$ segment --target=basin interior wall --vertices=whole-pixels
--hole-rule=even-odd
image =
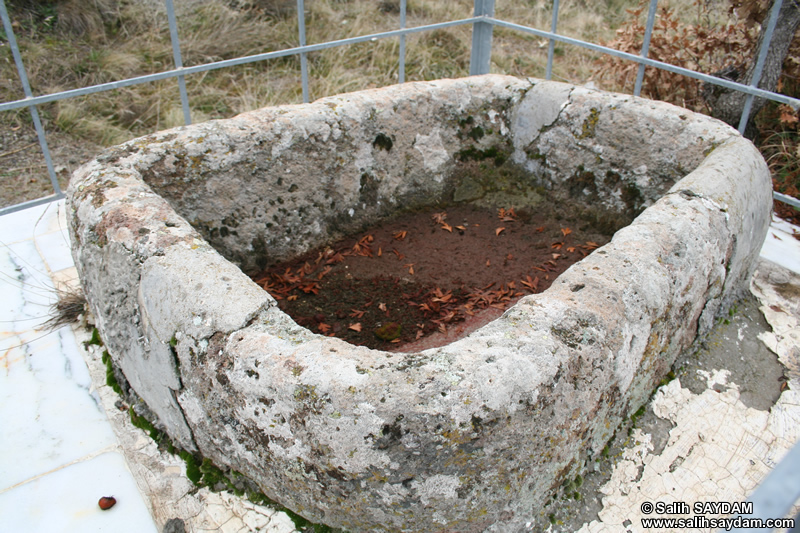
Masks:
[[[113,148],[75,172],[68,194],[74,255],[89,302],[116,369],[177,445],[251,478],[266,495],[314,521],[352,530],[461,531],[509,531],[521,529],[561,485],[578,474],[589,456],[600,452],[622,419],[644,402],[678,356],[746,286],[769,223],[771,187],[766,165],[754,147],[725,124],[667,104],[551,82],[491,75],[405,85],[326,98],[311,104],[267,108],[231,118],[162,132]],[[502,204],[533,207],[544,197],[569,204],[586,220],[620,229],[610,243],[567,270],[548,291],[523,298],[499,319],[451,345],[411,354],[393,354],[354,346],[304,330],[278,309],[273,299],[244,275],[359,231],[406,210],[496,199]]]

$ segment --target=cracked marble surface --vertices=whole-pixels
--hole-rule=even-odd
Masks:
[[[116,406],[119,398],[107,385],[98,347],[83,348],[86,332],[65,327],[46,335],[38,328],[55,298],[55,288],[74,283],[76,276],[66,242],[62,202],[0,217],[0,279],[4,303],[0,310],[0,446],[6,452],[0,456],[0,531],[161,531],[168,519],[182,518],[187,532],[253,532],[288,533],[296,531],[288,515],[229,494],[196,489],[186,477],[184,461],[163,451]],[[800,436],[800,242],[792,236],[800,229],[780,221],[773,224],[761,255],[771,262],[762,262],[751,286],[773,331],[760,334],[759,339],[779,356],[789,378],[777,403],[768,411],[749,408],[741,401],[739,388],[724,367],[699,371],[708,389],[695,395],[676,379],[660,389],[651,400],[654,414],[674,423],[663,451],[655,454],[651,436],[637,428],[606,484],[600,488],[603,506],[597,517],[580,528],[581,533],[642,531],[640,505],[645,501],[743,501]],[[99,511],[97,499],[113,494],[119,503],[109,511]]]
[[[157,531],[111,427],[87,368],[82,351],[70,326],[48,333],[40,328],[57,296],[53,277],[60,285],[76,279],[66,241],[63,201],[4,216],[0,220],[0,291],[3,301],[0,314],[0,450],[0,531],[53,532],[89,532],[93,531],[142,532]],[[120,503],[108,511],[100,510],[97,503],[100,497],[114,495]]]

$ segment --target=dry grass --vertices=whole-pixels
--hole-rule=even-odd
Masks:
[[[60,0],[48,9],[31,0],[18,0],[11,4],[17,35],[35,94],[42,94],[118,80],[168,69],[174,66],[164,3],[146,0]],[[298,45],[297,23],[289,0],[218,0],[178,2],[179,32],[184,65],[189,66],[290,47]],[[116,144],[132,137],[183,123],[175,80],[146,84],[42,106],[47,124],[82,140],[106,146]],[[193,121],[226,117],[262,106],[302,102],[299,57],[288,57],[189,76],[187,82]],[[399,39],[395,38],[314,52],[308,55],[311,100],[338,93],[397,83],[399,73]],[[317,43],[399,28],[399,0],[306,0],[307,43]],[[407,36],[406,81],[464,76],[468,74],[471,42],[470,25]],[[611,38],[613,26],[633,0],[610,0],[602,6],[581,0],[562,0],[559,32],[596,41]],[[495,30],[492,71],[523,76],[543,76],[548,44],[540,39],[499,28]],[[469,17],[473,9],[473,0],[408,0],[407,26],[414,26]],[[529,0],[518,2],[498,2],[497,17],[544,29],[550,28],[551,1]],[[558,46],[555,78],[581,82],[591,77],[593,55],[574,53]],[[0,66],[3,72],[0,95],[5,101],[22,97],[11,60]],[[0,123],[21,119],[6,112]],[[0,51],[9,60],[8,49]]]
[[[174,66],[166,14],[162,0],[10,0],[10,9],[34,94],[44,94],[167,70]],[[182,0],[176,3],[183,62],[188,66],[297,46],[299,42],[294,0]],[[91,153],[95,146],[115,145],[133,137],[183,124],[176,80],[165,80],[39,106],[47,129],[58,142],[88,147],[79,154]],[[287,57],[187,76],[186,80],[193,122],[222,118],[260,107],[301,102],[300,57]],[[311,100],[333,94],[389,85],[398,82],[399,39],[393,38],[308,53]],[[399,0],[306,0],[307,43],[317,43],[399,28]],[[407,36],[406,81],[459,77],[468,75],[471,43],[470,25]],[[644,7],[638,16],[641,25],[647,10],[641,0],[561,0],[558,33],[597,43],[613,42],[618,28],[631,27],[631,10]],[[494,28],[491,72],[543,78],[547,59],[548,40],[502,28]],[[598,80],[603,89],[631,91],[631,74],[599,77],[598,71],[610,71],[597,53],[556,43],[553,79],[577,83]],[[730,23],[727,0],[661,0],[682,24],[695,27],[718,28]],[[470,17],[473,9],[473,0],[408,0],[407,27]],[[551,28],[552,0],[501,0],[496,3],[496,17],[545,30]],[[7,101],[23,97],[8,46],[0,47],[0,99]],[[15,182],[46,184],[43,165],[6,159],[0,163],[12,166],[15,172],[0,167],[0,180],[11,177]],[[30,142],[32,128],[27,110],[0,113],[0,128],[23,127],[19,142]],[[15,203],[12,191],[4,191],[0,203]],[[74,156],[69,162],[55,161],[56,167],[74,168]],[[628,39],[629,50],[638,52],[638,44]]]

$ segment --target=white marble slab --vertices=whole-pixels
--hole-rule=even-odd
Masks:
[[[0,491],[90,454],[117,444],[114,435],[92,389],[92,383],[71,329],[67,327],[49,333],[38,328],[46,318],[50,305],[56,298],[50,279],[32,241],[28,240],[0,248],[0,292],[4,296],[0,312],[0,419],[3,429],[0,433],[0,478]]]
[[[48,203],[12,213],[0,217],[0,244],[10,244],[31,239],[37,234],[49,233],[59,228],[59,211],[64,211],[64,200]],[[62,216],[61,220],[65,220]]]
[[[69,239],[66,231],[57,231],[36,236],[35,239],[36,246],[49,271],[54,273],[64,269],[72,267],[74,263],[71,255]]]
[[[124,533],[158,533],[120,452],[108,452],[86,461],[70,465],[11,490],[0,493],[0,531],[6,532],[77,533],[105,532]],[[108,511],[102,511],[97,504],[102,496],[113,496],[118,503]]]
[[[50,307],[57,299],[51,275],[63,280],[74,276],[64,213],[64,202],[60,201],[0,217],[0,451],[0,531],[63,532],[113,531],[118,532],[156,532],[155,525],[119,450],[118,442],[92,383],[85,361],[71,329],[67,326],[54,332],[44,332],[40,326],[48,318]],[[103,513],[97,505],[98,498],[111,494],[121,502],[111,510]]]
[[[796,239],[793,235],[800,235],[800,228],[774,216],[764,244],[761,251],[761,257],[775,263],[796,273],[800,274],[800,240]]]

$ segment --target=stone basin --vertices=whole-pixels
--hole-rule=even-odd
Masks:
[[[72,250],[87,299],[114,365],[175,445],[252,479],[267,496],[311,520],[354,531],[518,531],[542,511],[547,498],[581,472],[588,459],[600,453],[622,420],[639,408],[669,371],[677,355],[705,332],[747,285],[770,221],[771,183],[766,165],[753,145],[724,123],[668,104],[548,81],[488,75],[456,80],[413,83],[325,98],[310,104],[266,108],[229,119],[178,128],[137,139],[110,150],[77,170],[68,189]],[[417,353],[391,353],[359,347],[306,330],[278,309],[273,298],[243,274],[292,257],[405,210],[472,200],[494,194],[517,194],[521,203],[542,188],[594,216],[636,217],[607,244],[567,270],[545,292],[524,297],[500,317],[455,343]],[[492,169],[501,164],[518,167],[520,177],[514,185],[494,181]],[[460,172],[465,164],[480,165],[478,177]]]

